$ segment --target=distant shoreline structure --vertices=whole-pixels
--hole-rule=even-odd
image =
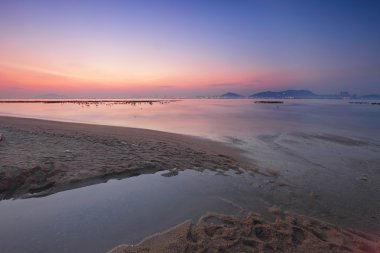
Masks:
[[[228,92],[221,95],[209,96],[184,97],[182,96],[175,97],[149,98],[127,98],[123,99],[117,98],[114,99],[110,98],[41,98],[0,98],[0,103],[51,103],[49,104],[58,103],[89,103],[93,104],[100,103],[128,104],[137,103],[162,103],[173,102],[185,99],[275,99],[336,99],[359,100],[380,100],[380,94],[372,94],[360,96],[343,91],[338,94],[326,95],[320,95],[308,90],[286,90],[282,91],[266,91],[253,94],[248,96],[244,96],[238,93]]]
[[[130,105],[134,106],[136,105],[147,104],[151,105],[156,104],[165,104],[178,101],[180,100],[176,99],[153,99],[155,100],[144,99],[140,100],[136,99],[126,99],[122,100],[118,99],[17,99],[1,100],[0,98],[0,104],[24,104],[22,103],[28,104],[32,103],[33,104],[75,104],[83,106],[97,105]]]
[[[322,95],[316,94],[308,90],[286,90],[278,92],[270,91],[261,92],[253,94],[247,97],[241,95],[237,93],[229,92],[226,93],[214,98],[229,99],[239,99],[243,98],[256,99],[357,99],[376,100],[380,100],[380,94],[372,94],[368,95],[360,96],[343,91],[338,94],[332,95]]]

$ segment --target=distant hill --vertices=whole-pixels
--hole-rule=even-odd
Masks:
[[[229,93],[226,93],[220,96],[220,98],[228,98],[232,99],[243,98],[243,96],[239,94],[231,92],[227,92]]]
[[[251,98],[276,99],[286,99],[290,98],[299,99],[359,99],[376,100],[380,100],[380,94],[373,94],[361,96],[358,96],[354,94],[350,94],[349,92],[345,91],[343,91],[337,94],[329,95],[319,95],[312,92],[308,90],[284,90],[286,91],[275,92],[271,91],[267,91],[254,94],[248,97]]]
[[[273,98],[278,99],[295,98],[299,98],[297,99],[303,98],[307,99],[312,98],[318,98],[319,96],[308,90],[284,90],[286,91],[275,92],[271,91],[267,91],[254,94],[248,97],[251,98]]]

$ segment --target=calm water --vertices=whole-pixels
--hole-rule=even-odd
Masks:
[[[144,128],[199,136],[231,144],[244,150],[264,173],[269,170],[278,172],[277,177],[240,175],[219,176],[209,172],[185,171],[171,178],[162,177],[160,173],[119,180],[112,180],[107,183],[59,193],[47,197],[34,199],[0,201],[0,252],[104,252],[120,243],[135,243],[148,235],[161,231],[190,218],[194,220],[209,211],[228,213],[236,213],[242,208],[263,213],[267,207],[274,205],[293,212],[305,214],[344,226],[380,234],[380,191],[379,187],[380,149],[380,106],[368,104],[350,104],[344,100],[285,100],[285,104],[255,104],[252,99],[238,100],[184,100],[163,104],[117,105],[81,106],[73,104],[0,104],[0,115],[8,115],[77,122]],[[368,181],[357,180],[364,175]]]
[[[379,139],[380,106],[368,104],[350,104],[345,100],[285,100],[284,104],[255,104],[254,100],[244,99],[229,100],[213,99],[189,99],[163,104],[116,105],[82,106],[75,104],[0,104],[0,115],[8,115],[64,121],[144,128],[206,137],[218,140],[226,141],[226,136],[244,137],[244,139],[262,134],[290,131],[304,130],[332,132],[340,131],[342,133],[366,138]]]
[[[218,212],[234,214],[240,211],[240,206],[250,208],[261,201],[258,196],[251,194],[255,192],[249,182],[249,178],[235,175],[225,176],[218,176],[205,172],[185,171],[174,177],[161,177],[162,172],[151,175],[140,176],[122,180],[112,180],[106,183],[58,193],[47,197],[21,200],[8,200],[0,202],[0,252],[106,252],[117,245],[125,243],[136,243],[149,235],[163,231],[188,219],[196,220],[207,212]],[[231,196],[235,196],[237,191],[245,194],[234,203],[230,203]]]

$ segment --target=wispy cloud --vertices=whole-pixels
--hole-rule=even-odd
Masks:
[[[24,70],[39,73],[50,75],[67,78],[78,79],[84,80],[88,80],[90,79],[84,76],[73,74],[68,73],[64,73],[59,71],[52,70],[47,68],[31,66],[27,65],[20,64],[8,63],[0,62],[0,66],[13,69]]]
[[[209,84],[206,86],[213,87],[234,87],[242,85],[239,83],[217,83],[215,84]]]
[[[160,85],[156,87],[159,88],[172,88],[176,86],[171,85]]]
[[[5,90],[23,90],[26,88],[19,86],[15,86],[11,85],[13,86],[9,85],[4,85],[2,88]],[[2,86],[1,82],[0,85],[1,86]]]

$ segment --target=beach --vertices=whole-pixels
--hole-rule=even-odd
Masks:
[[[42,207],[51,203],[61,203],[62,212],[81,213],[103,216],[115,212],[121,201],[127,201],[107,227],[107,231],[99,234],[108,238],[97,252],[127,253],[132,252],[339,252],[379,252],[380,235],[379,216],[378,159],[376,155],[379,146],[377,140],[326,131],[300,131],[298,127],[280,133],[268,134],[260,133],[247,145],[248,138],[237,135],[224,135],[224,142],[189,135],[137,128],[64,122],[26,118],[0,116],[0,132],[2,136],[0,143],[0,193],[4,218],[18,216],[24,199],[30,199],[33,216],[46,223],[54,221],[57,212]],[[69,252],[83,244],[83,252],[95,252],[96,242],[92,248],[89,240],[97,237],[80,235],[75,243],[62,240],[69,248],[62,248],[60,252]],[[83,219],[80,214],[77,221],[71,221],[66,217],[59,221],[70,227]],[[106,199],[115,196],[106,210],[97,212],[98,208],[103,208],[102,199]],[[85,212],[70,202],[83,202]],[[56,246],[51,242],[44,242],[40,249]],[[120,180],[120,188],[112,189],[115,179]],[[129,217],[122,214],[137,205]],[[38,217],[45,212],[52,218]],[[7,241],[5,229],[1,236]],[[150,189],[149,184],[153,185],[152,192],[143,189]],[[177,201],[181,206],[172,209]],[[143,223],[132,223],[135,218]],[[14,226],[12,221],[4,227]],[[49,229],[40,234],[51,233]],[[32,232],[35,226],[27,227]],[[133,184],[134,179],[142,181]],[[120,220],[120,227],[114,226]],[[161,178],[173,179],[168,182]],[[132,192],[123,192],[125,188]],[[40,201],[33,201],[39,196]]]
[[[108,253],[124,253],[155,252],[159,253],[170,252],[262,252],[290,252],[294,253],[309,252],[313,253],[336,252],[371,252],[375,253],[380,252],[379,238],[375,237],[355,231],[342,229],[336,226],[302,216],[286,215],[282,217],[278,216],[274,222],[268,222],[258,215],[254,213],[249,213],[242,216],[231,216],[212,214],[202,217],[197,224],[187,221],[163,233],[150,237],[146,239],[136,246],[122,245],[117,247]]]
[[[313,253],[380,253],[380,1],[106,1],[0,0],[0,253]]]
[[[168,176],[176,175],[178,171],[187,169],[200,170],[212,170],[222,172],[230,169],[238,173],[244,171],[255,171],[253,165],[234,148],[204,139],[157,131],[129,128],[58,122],[23,118],[6,117],[0,116],[0,127],[3,138],[1,142],[0,180],[0,193],[1,199],[34,197],[47,195],[61,191],[107,181],[112,178],[123,178],[165,170],[169,170]]]

